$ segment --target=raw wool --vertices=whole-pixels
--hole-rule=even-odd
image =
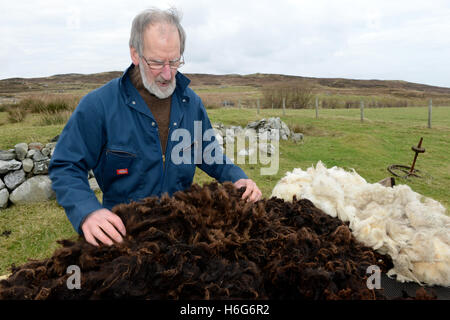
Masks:
[[[211,183],[202,187],[195,185],[183,192],[176,192],[172,198],[164,196],[160,199],[153,197],[117,206],[111,209],[123,219],[127,232],[123,243],[110,246],[94,247],[81,239],[77,241],[67,240],[59,241],[62,246],[48,259],[29,262],[19,267],[13,267],[11,276],[0,282],[0,300],[5,299],[193,299],[308,299],[312,300],[333,299],[386,299],[382,289],[376,290],[367,288],[368,267],[377,264],[384,273],[393,266],[391,259],[358,242],[343,222],[324,213],[309,200],[303,199],[287,202],[278,198],[263,199],[253,204],[241,199],[243,188],[238,190],[230,183],[219,184]],[[69,289],[67,283],[69,275],[66,271],[70,265],[79,266],[81,274],[80,289]],[[435,299],[422,288],[414,294],[416,299]],[[410,299],[408,295],[398,299]]]
[[[349,226],[357,240],[374,249],[381,254],[387,254],[393,259],[394,267],[388,272],[388,276],[396,276],[397,281],[406,282],[414,281],[420,284],[450,286],[450,217],[446,215],[445,207],[433,199],[424,197],[413,191],[408,185],[397,185],[393,187],[386,187],[376,183],[370,184],[353,170],[349,172],[339,167],[326,168],[320,160],[315,167],[311,167],[304,171],[297,167],[280,180],[272,191],[271,195],[291,202],[294,195],[299,199],[304,198],[308,199],[330,216],[337,217],[345,222],[349,221]]]

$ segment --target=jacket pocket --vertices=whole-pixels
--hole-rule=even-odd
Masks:
[[[139,174],[134,171],[136,166],[134,164],[137,157],[135,153],[114,149],[106,149],[105,164],[103,171],[103,181],[105,194],[112,195],[116,195],[122,197],[127,197],[128,193],[132,192],[133,185],[132,180]]]

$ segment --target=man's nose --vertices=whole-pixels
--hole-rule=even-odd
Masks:
[[[172,75],[170,66],[167,64],[166,63],[163,67],[162,72],[161,70],[161,75],[164,80],[170,80]]]

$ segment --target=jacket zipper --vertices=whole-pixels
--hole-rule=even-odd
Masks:
[[[162,155],[162,159],[163,163],[162,170],[161,189],[161,193],[162,192],[165,178],[165,171],[166,173],[165,166],[166,156],[167,155],[163,154],[161,144],[160,145],[160,151]],[[168,148],[168,140],[170,136],[171,129],[170,125],[169,127],[168,138],[166,142],[166,146],[165,153],[167,153]],[[159,131],[159,129],[157,132],[158,136],[158,140],[160,140]]]

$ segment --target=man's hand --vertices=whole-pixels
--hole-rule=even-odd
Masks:
[[[125,227],[122,221],[119,216],[110,211],[106,209],[100,209],[89,214],[82,225],[82,230],[85,238],[87,242],[95,246],[99,246],[97,240],[104,244],[109,245],[113,244],[113,240],[117,242],[122,242],[122,238],[121,233],[124,237],[126,233]],[[117,231],[118,229],[120,233]]]
[[[250,179],[240,179],[233,184],[237,188],[245,187],[246,189],[242,196],[242,200],[247,198],[247,201],[255,202],[259,200],[261,198],[262,194],[261,192],[254,181]]]

